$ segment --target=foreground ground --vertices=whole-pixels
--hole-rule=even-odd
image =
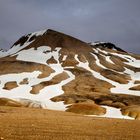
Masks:
[[[98,118],[92,117],[88,117],[74,114],[65,112],[53,111],[40,109],[22,108],[4,107],[0,107],[0,139],[3,140],[9,140],[13,139],[18,140],[69,140],[139,140],[140,138],[140,121],[138,120],[130,120],[112,119]]]

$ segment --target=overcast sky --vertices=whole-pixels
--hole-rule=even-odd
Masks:
[[[78,38],[87,42],[102,41],[108,41],[114,43],[118,46],[130,52],[140,53],[140,0],[0,0],[0,48],[4,48],[6,49],[10,48],[15,41],[20,37],[25,34],[36,31],[49,28],[57,30],[73,36]]]

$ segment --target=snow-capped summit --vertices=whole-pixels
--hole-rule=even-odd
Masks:
[[[6,53],[6,55],[0,58],[0,105],[24,106],[29,107],[48,108],[46,109],[60,110],[90,115],[99,115],[103,117],[130,118],[130,117],[140,119],[140,55],[130,54],[110,43],[99,43],[89,44],[66,34],[49,29],[42,31],[29,34],[22,37],[17,41],[14,44]],[[126,117],[122,115],[128,115]]]

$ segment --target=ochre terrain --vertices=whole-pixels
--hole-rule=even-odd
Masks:
[[[3,140],[139,140],[140,138],[140,121],[136,120],[132,120],[114,119],[101,118],[89,117],[66,112],[54,111],[47,110],[41,109],[26,108],[6,107],[1,106],[0,109],[0,139]]]

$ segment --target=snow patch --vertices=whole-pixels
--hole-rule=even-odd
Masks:
[[[102,117],[114,118],[127,119],[134,119],[134,118],[127,116],[122,115],[121,111],[119,111],[121,110],[113,107],[105,106],[101,106],[107,109],[105,110],[107,111],[105,115],[99,116]]]
[[[113,118],[125,119],[129,119],[134,120],[134,118],[127,116],[122,115],[121,111],[119,111],[121,110],[113,107],[105,106],[101,106],[105,108],[106,108],[106,114],[98,116],[96,115],[88,115],[86,116],[95,117],[100,117]]]
[[[27,41],[21,46],[20,44],[16,45],[15,45],[5,53],[5,56],[11,55],[16,53],[23,49],[24,48],[28,46],[33,42],[34,42],[34,40],[30,41],[28,41],[32,38],[30,37],[37,36],[35,37],[42,35],[46,32],[46,30],[42,30],[42,31],[35,32],[31,34],[27,35],[28,37]]]
[[[135,58],[129,55],[116,53],[108,52],[105,51],[98,48],[96,49],[103,53],[107,55],[110,54],[115,55],[113,56],[117,56],[126,60],[127,61],[129,62],[124,62],[125,64],[138,68],[140,68],[140,60],[138,60]]]
[[[121,84],[117,83],[116,82],[115,87],[111,88],[111,92],[116,93],[129,94],[129,95],[140,96],[140,91],[136,91],[130,90],[128,89],[137,85],[133,83],[135,82],[135,81],[140,79],[140,72],[136,72],[136,73],[133,71],[129,69],[125,68],[124,74],[125,73],[129,75],[130,75],[131,79],[128,84]]]
[[[103,76],[99,73],[93,70],[89,67],[89,65],[88,61],[85,63],[79,61],[78,56],[79,55],[75,55],[75,59],[80,63],[76,66],[81,67],[91,72],[95,78],[96,77],[98,79],[105,81],[115,86],[116,87],[111,88],[111,92],[113,93],[126,94],[137,96],[140,96],[140,91],[133,91],[129,90],[129,88],[134,86],[135,85],[134,82],[136,80],[140,77],[140,72],[135,73],[132,71],[128,69],[125,69],[127,70],[123,73],[126,73],[131,76],[132,80],[130,80],[128,84],[121,84],[112,80],[109,79]]]
[[[29,105],[40,107],[38,106],[45,108],[55,110],[62,110],[62,111],[66,110],[66,106],[68,105],[64,105],[63,102],[55,102],[51,101],[51,98],[62,94],[65,92],[62,90],[62,86],[66,84],[72,80],[75,79],[75,76],[70,72],[66,70],[62,67],[60,63],[56,63],[58,64],[51,64],[49,65],[55,72],[51,74],[47,77],[46,78],[38,79],[37,76],[42,72],[24,73],[16,74],[4,75],[0,76],[1,83],[0,86],[0,97],[3,97],[16,100],[20,100],[22,104],[23,103],[32,103]],[[51,48],[45,46],[43,47],[38,48],[38,51],[31,49],[29,49],[26,53],[26,50],[18,53],[18,59],[26,61],[36,62],[44,64],[46,64],[46,60],[48,60],[53,55],[57,62],[59,62],[59,53],[58,53],[61,48],[57,48],[52,52],[46,54],[44,53],[43,52],[50,49]],[[42,82],[51,80],[53,77],[63,72],[65,72],[68,74],[69,78],[60,82],[60,83],[53,85],[48,86],[44,88],[37,94],[30,94],[30,92],[33,86]],[[11,90],[4,90],[3,87],[6,82],[13,81],[17,81],[18,84],[25,78],[27,78],[28,76],[28,82],[30,82],[26,85],[18,85],[19,86],[18,87]],[[28,53],[30,54],[32,55],[28,55]]]
[[[67,57],[67,55],[64,55],[62,61],[65,61]]]
[[[35,35],[35,36],[39,36],[44,34],[47,30],[43,30],[35,32],[30,35],[30,38]]]
[[[92,45],[93,45],[93,46],[106,43],[107,42],[101,42],[97,41],[99,42],[93,42],[89,44]]]
[[[96,60],[96,64],[100,67],[104,69],[108,69],[107,68],[103,66],[100,62],[98,58],[95,54],[92,53],[90,54],[94,56]]]
[[[61,48],[55,48],[55,50],[53,51],[50,50],[52,49],[48,46],[40,46],[39,49],[38,47],[36,51],[34,48],[31,48],[27,50],[23,50],[20,52],[19,52],[16,54],[14,55],[17,55],[17,58],[15,59],[29,62],[33,62],[47,65],[46,61],[47,63],[47,59],[48,61],[51,57],[55,57],[54,58],[57,62],[58,64],[59,62],[59,52]],[[45,52],[45,51],[51,51],[46,53]]]

